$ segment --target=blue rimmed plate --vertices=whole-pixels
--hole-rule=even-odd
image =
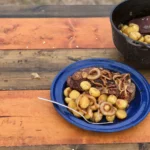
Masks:
[[[116,119],[114,123],[113,124],[97,125],[90,124],[83,120],[84,119],[77,118],[70,113],[67,109],[54,104],[54,106],[58,113],[65,119],[69,122],[83,129],[91,131],[100,132],[115,132],[127,129],[132,127],[136,125],[142,121],[147,115],[149,113],[150,107],[150,87],[146,79],[138,72],[132,68],[126,65],[112,60],[104,59],[89,59],[85,60],[79,61],[68,66],[59,72],[57,76],[55,78],[52,84],[51,89],[51,96],[52,100],[53,100],[60,103],[65,104],[64,101],[63,91],[66,86],[66,81],[68,77],[77,71],[84,68],[91,67],[100,67],[108,69],[115,72],[126,73],[130,73],[131,75],[132,81],[135,83],[136,87],[136,92],[135,99],[131,102],[129,107],[127,110],[128,117],[124,120],[120,120],[122,121]]]

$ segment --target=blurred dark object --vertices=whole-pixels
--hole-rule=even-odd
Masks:
[[[140,29],[140,33],[143,34],[150,34],[150,16],[145,16],[147,17],[143,17],[131,20],[129,23],[134,23],[139,25]]]
[[[112,27],[112,30],[113,40],[116,47],[123,55],[125,59],[128,63],[130,62],[135,64],[138,65],[139,68],[150,68],[150,45],[135,41],[129,38],[124,35],[118,30],[118,26],[122,23],[123,24],[128,24],[131,20],[142,17],[149,16],[150,14],[150,0],[128,0],[121,3],[115,7],[111,14],[110,19]]]

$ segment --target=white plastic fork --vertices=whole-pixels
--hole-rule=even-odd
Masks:
[[[95,123],[88,120],[79,112],[67,106],[52,100],[46,99],[47,98],[38,97],[39,100],[41,100],[53,103],[60,106],[67,108],[75,112],[81,116],[84,120],[90,124],[98,124],[96,125],[101,124],[99,125],[114,123],[112,122],[105,122]]]

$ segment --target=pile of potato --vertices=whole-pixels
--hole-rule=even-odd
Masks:
[[[146,36],[141,35],[141,33],[139,31],[139,26],[137,24],[131,23],[129,25],[125,25],[121,24],[120,27],[120,32],[132,39],[136,41],[142,42],[146,44],[150,44],[150,35],[144,35]]]
[[[69,87],[65,88],[64,92],[65,100],[65,101],[68,106],[69,107],[81,113],[85,118],[94,122],[100,122],[104,115],[108,122],[113,122],[116,117],[119,119],[125,119],[127,116],[127,114],[125,110],[129,105],[128,106],[128,101],[123,99],[116,99],[118,98],[114,95],[101,94],[99,90],[96,88],[91,86],[90,82],[86,81],[82,81],[80,84],[81,89],[82,87],[83,92],[80,92],[76,90],[73,90]],[[70,110],[73,114],[75,116],[80,118],[81,116],[77,113],[71,110]]]

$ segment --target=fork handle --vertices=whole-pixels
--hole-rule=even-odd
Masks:
[[[52,100],[50,100],[40,97],[37,98],[41,100],[42,100],[56,104],[69,109],[77,113],[83,117],[79,112],[67,106]]]
[[[108,122],[96,123],[88,121],[82,114],[75,110],[67,106],[52,100],[50,100],[40,97],[37,98],[41,100],[42,100],[56,104],[69,109],[77,113],[85,120],[87,120],[85,121],[91,124],[98,124],[96,125],[104,124],[102,125],[106,124],[114,123],[112,122]]]

